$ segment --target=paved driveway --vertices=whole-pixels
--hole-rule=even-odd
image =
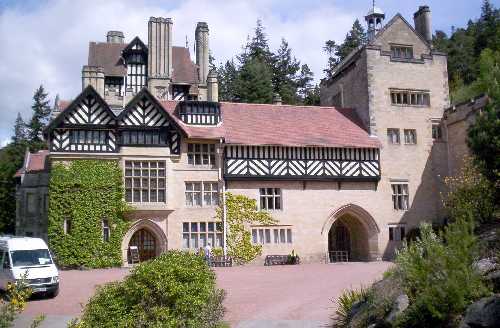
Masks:
[[[344,289],[369,284],[381,277],[383,272],[392,264],[386,262],[373,262],[369,263],[321,264],[305,264],[297,266],[275,266],[271,267],[253,266],[226,268],[216,268],[218,286],[227,290],[225,305],[227,309],[226,320],[234,327],[242,328],[265,327],[318,327],[328,323],[330,317],[334,310],[334,304],[332,300],[337,298]],[[93,293],[96,285],[115,280],[121,279],[128,273],[128,269],[106,269],[108,270],[61,271],[61,290],[59,296],[54,299],[37,299],[30,301],[25,311],[16,322],[16,327],[29,327],[29,320],[43,312],[47,317],[41,327],[57,328],[66,326],[66,322],[80,313],[82,306]]]

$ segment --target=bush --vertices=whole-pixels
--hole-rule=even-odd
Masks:
[[[473,234],[474,226],[471,213],[455,218],[455,222],[446,227],[442,234],[436,234],[429,224],[422,224],[421,229],[421,236],[415,241],[410,244],[404,243],[402,250],[397,253],[396,262],[398,264],[397,273],[402,280],[402,285],[410,301],[410,306],[399,319],[398,326],[403,327],[438,327],[453,321],[456,316],[462,313],[470,303],[489,293],[481,278],[472,267],[476,248],[476,242]]]
[[[492,184],[480,173],[478,168],[474,164],[471,158],[465,158],[462,170],[457,176],[445,178],[445,182],[448,192],[443,196],[444,204],[452,219],[466,216],[470,214],[476,222],[481,223],[491,221],[494,216],[495,206],[495,193]]]
[[[363,302],[367,300],[368,294],[368,290],[361,287],[359,290],[351,289],[343,291],[339,298],[336,302],[337,308],[334,317],[332,318],[333,322],[333,327],[339,328],[348,327],[349,323],[352,318],[352,309],[354,304],[359,302]]]
[[[224,298],[224,291],[216,289],[215,282],[215,275],[202,258],[196,255],[178,251],[170,251],[148,262],[144,263],[134,268],[130,275],[121,282],[114,282],[101,286],[85,307],[81,321],[72,323],[72,327],[176,327],[219,327],[224,314],[222,302]]]

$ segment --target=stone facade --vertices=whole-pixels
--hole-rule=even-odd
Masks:
[[[210,241],[213,246],[222,246],[222,229],[214,224],[217,203],[205,201],[206,194],[200,192],[200,206],[193,206],[191,182],[215,192],[218,200],[223,191],[245,195],[256,200],[259,208],[271,207],[270,212],[278,222],[275,226],[250,226],[253,242],[263,245],[263,256],[254,262],[261,264],[265,255],[297,252],[304,262],[332,261],[344,253],[352,260],[374,260],[392,257],[407,232],[423,221],[441,221],[443,217],[439,193],[442,189],[442,178],[449,173],[448,156],[456,158],[463,150],[447,146],[459,138],[461,126],[452,122],[452,111],[443,122],[443,112],[449,105],[446,56],[432,50],[426,40],[398,14],[385,25],[375,24],[370,43],[352,52],[339,66],[332,79],[321,84],[321,104],[333,107],[282,106],[277,95],[275,105],[217,103],[217,76],[206,70],[207,52],[199,47],[208,47],[208,28],[206,23],[199,23],[197,29],[196,80],[185,89],[199,101],[167,101],[156,90],[165,78],[174,84],[180,72],[173,49],[172,75],[148,77],[148,90],[144,89],[124,98],[121,109],[105,96],[100,99],[99,84],[89,80],[89,85],[75,101],[61,104],[50,125],[47,134],[50,149],[49,162],[94,158],[118,159],[124,169],[126,198],[134,207],[128,218],[134,223],[122,241],[123,264],[128,265],[128,247],[137,242],[137,235],[152,241],[156,255],[168,249],[197,249]],[[143,188],[142,175],[126,180],[150,162],[161,162],[164,167],[166,197],[160,201],[141,201]],[[195,149],[210,149],[213,144],[213,165],[202,165],[212,159],[207,155],[200,155],[200,163],[195,163]],[[428,30],[430,15],[427,8],[421,9],[425,16],[418,15],[420,29]],[[146,144],[147,131],[158,133],[162,141],[153,146]],[[375,7],[366,17],[369,22],[374,14],[380,24],[385,15]],[[128,46],[139,54],[143,44],[135,39]],[[116,42],[100,51],[95,45],[96,52],[122,46],[119,34]],[[95,130],[96,126],[106,134],[86,134],[80,130]],[[443,135],[433,135],[436,126],[444,127]],[[138,130],[142,135],[142,144],[132,137]],[[108,67],[101,70],[105,73],[124,68]],[[174,98],[174,89],[169,89],[166,98]],[[388,132],[398,130],[398,140]],[[169,52],[160,55],[166,63]],[[92,116],[92,111],[99,113],[98,119]],[[104,142],[94,140],[96,135]]]

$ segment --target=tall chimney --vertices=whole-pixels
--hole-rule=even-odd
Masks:
[[[433,42],[432,41],[431,16],[431,12],[429,6],[425,5],[419,7],[418,11],[414,15],[414,20],[415,30],[429,43]]]
[[[196,58],[196,63],[199,69],[199,80],[201,84],[205,84],[207,82],[207,78],[209,69],[209,31],[208,26],[206,22],[198,22],[195,32]]]
[[[156,97],[163,100],[170,99],[170,94],[171,94],[169,86],[171,81],[172,71],[172,21],[170,18],[154,17],[150,17],[148,24],[148,87]]]
[[[170,18],[154,17],[150,17],[148,25],[148,76],[151,78],[170,78],[172,71],[172,21]]]
[[[124,42],[124,36],[123,32],[119,31],[108,31],[107,34],[107,43],[118,43],[123,44]]]

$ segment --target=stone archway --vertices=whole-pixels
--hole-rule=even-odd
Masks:
[[[378,246],[378,237],[380,230],[377,224],[371,215],[365,210],[359,206],[354,204],[349,204],[339,208],[332,212],[324,224],[321,232],[325,242],[325,254],[331,254],[327,252],[343,247],[342,251],[349,251],[349,260],[360,261],[368,261],[380,258]],[[337,240],[338,238],[345,239],[341,241]]]
[[[128,251],[131,240],[138,241],[145,243],[145,250],[148,258],[159,256],[159,255],[167,250],[167,238],[160,226],[153,221],[148,219],[143,219],[135,222],[126,233],[122,241],[122,262],[124,266],[128,265]]]

